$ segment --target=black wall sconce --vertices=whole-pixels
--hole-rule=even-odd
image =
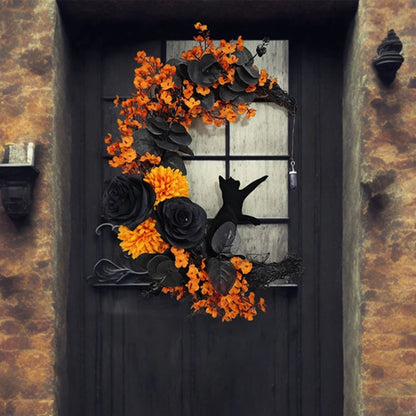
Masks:
[[[3,161],[0,165],[0,186],[2,203],[6,212],[11,219],[16,220],[24,219],[29,213],[32,199],[32,191],[35,180],[38,174],[38,170],[34,166],[34,161],[35,147],[33,143],[19,145],[15,144],[7,145]]]
[[[403,45],[393,29],[388,31],[387,37],[382,42],[377,49],[377,57],[373,59],[373,64],[381,81],[385,85],[389,85],[395,80],[396,73],[404,61],[404,57],[400,53]]]

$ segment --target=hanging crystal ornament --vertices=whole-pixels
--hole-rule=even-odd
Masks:
[[[293,160],[290,161],[291,169],[289,172],[289,188],[292,190],[296,189],[297,185],[297,171],[293,168],[295,168],[295,161]]]
[[[289,158],[291,168],[289,171],[289,189],[292,190],[296,189],[297,185],[297,171],[295,170],[294,149],[294,142],[295,120],[295,114],[293,113],[292,115],[293,119],[292,124],[291,139],[290,160]]]

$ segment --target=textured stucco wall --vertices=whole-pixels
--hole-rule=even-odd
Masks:
[[[62,92],[65,78],[62,34],[54,0],[0,0],[0,159],[3,157],[4,145],[31,141],[36,143],[36,166],[41,170],[35,186],[31,216],[21,224],[16,224],[10,220],[0,205],[0,415],[56,415],[59,403],[60,377],[65,345],[64,314],[65,279],[67,272],[67,255],[65,249],[69,236],[69,230],[64,228],[63,214],[68,202],[69,187],[66,183],[70,143],[65,125],[69,123],[64,116],[65,97]],[[66,151],[66,161],[62,156]]]
[[[416,415],[416,263],[414,254],[416,250],[416,71],[416,2],[412,0],[361,0],[350,40],[346,67],[344,109],[344,320],[346,415],[387,416]],[[385,87],[380,84],[371,65],[377,47],[392,27],[402,40],[405,61],[391,87]]]

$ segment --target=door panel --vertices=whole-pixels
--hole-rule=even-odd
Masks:
[[[74,51],[73,71],[77,80],[72,91],[74,99],[73,193],[72,203],[73,217],[72,279],[68,288],[68,325],[69,397],[66,415],[95,416],[210,416],[214,414],[220,416],[295,416],[342,415],[342,358],[341,352],[340,255],[339,241],[340,227],[340,211],[328,212],[329,206],[340,202],[340,191],[332,189],[334,182],[339,184],[339,139],[329,143],[332,136],[340,137],[341,128],[337,111],[340,111],[339,56],[333,56],[334,48],[321,53],[310,51],[299,40],[291,58],[293,92],[303,104],[296,121],[300,127],[296,138],[302,184],[289,202],[289,246],[304,257],[306,271],[298,291],[272,288],[259,293],[266,299],[267,311],[257,316],[253,322],[238,320],[225,324],[202,315],[192,316],[187,302],[179,302],[166,296],[143,296],[137,288],[92,288],[84,280],[100,257],[118,257],[116,237],[106,230],[100,238],[94,234],[95,227],[101,223],[100,204],[104,181],[116,173],[107,163],[103,138],[109,131],[116,135],[117,110],[112,109],[111,99],[114,95],[127,96],[133,91],[133,58],[137,50],[144,49],[150,54],[163,57],[164,43],[121,39],[89,43]],[[327,165],[328,156],[321,148],[332,145],[334,161]],[[320,65],[329,54],[330,67]],[[333,393],[332,400],[324,403],[327,392]],[[333,174],[330,180],[322,175],[324,165],[328,175]],[[321,315],[324,311],[331,314],[331,320]],[[326,119],[328,110],[335,123]],[[333,125],[331,132],[326,131],[329,122]],[[328,188],[334,192],[326,197]],[[325,99],[318,98],[323,90]],[[327,72],[335,74],[327,79]],[[331,343],[335,353],[329,352]]]

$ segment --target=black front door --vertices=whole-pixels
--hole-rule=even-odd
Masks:
[[[297,153],[300,185],[290,200],[289,246],[304,258],[305,271],[297,289],[268,288],[261,293],[268,305],[266,313],[258,315],[252,323],[240,319],[226,324],[202,315],[193,316],[187,303],[178,302],[166,296],[143,297],[139,288],[93,288],[85,281],[96,261],[115,244],[111,236],[96,237],[94,230],[100,222],[100,204],[104,181],[114,174],[108,166],[103,138],[118,118],[112,104],[113,91],[123,91],[130,88],[135,51],[145,49],[149,54],[163,56],[163,40],[143,41],[142,35],[116,37],[87,39],[73,48],[73,136],[72,213],[73,244],[71,258],[72,277],[68,289],[68,353],[69,399],[66,406],[67,415],[104,416],[209,416],[255,416],[323,416],[342,415],[341,238],[341,91],[342,85],[341,48],[337,36],[321,43],[316,40],[294,39],[290,44],[290,64],[291,92],[299,102],[296,133]]]

